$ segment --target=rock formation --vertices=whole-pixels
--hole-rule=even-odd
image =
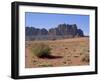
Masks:
[[[83,31],[80,29],[79,30],[76,24],[68,25],[70,24],[59,24],[57,27],[51,28],[48,30],[44,28],[41,29],[33,27],[25,27],[25,33],[27,37],[30,36],[28,37],[41,36],[41,39],[43,35],[43,40],[45,38],[45,36],[48,37],[52,36],[51,37],[57,36],[61,36],[64,37],[62,36],[71,37],[83,37],[84,35]]]

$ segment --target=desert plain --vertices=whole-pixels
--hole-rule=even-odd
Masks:
[[[90,57],[89,42],[89,37],[78,37],[76,38],[61,39],[59,40],[45,40],[45,41],[40,40],[36,41],[38,40],[34,41],[36,40],[32,41],[25,41],[25,68],[31,68],[46,67],[55,67],[70,66],[80,66],[89,65],[90,61]],[[48,45],[51,49],[51,53],[52,57],[50,58],[39,58],[34,55],[32,51],[32,48],[36,46],[35,44],[37,43],[44,43]]]

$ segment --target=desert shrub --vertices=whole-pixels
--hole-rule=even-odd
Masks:
[[[85,55],[82,59],[82,62],[89,62],[89,55]]]
[[[55,38],[51,39],[54,41],[57,39]]]
[[[35,45],[32,50],[33,50],[34,55],[38,57],[46,57],[50,55],[50,50],[51,50],[49,46],[43,43],[39,43],[35,44]]]
[[[54,65],[48,64],[41,64],[38,66],[43,67],[52,67]]]

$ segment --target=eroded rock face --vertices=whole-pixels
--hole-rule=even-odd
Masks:
[[[43,36],[44,38],[44,36],[48,37],[47,36],[49,37],[50,36],[54,37],[52,36],[60,36],[73,37],[83,37],[84,35],[83,31],[80,29],[79,30],[76,24],[69,25],[71,24],[60,24],[56,27],[52,28],[48,30],[44,28],[42,29],[37,28],[33,27],[25,27],[25,32],[26,36]],[[41,37],[41,38],[42,38],[42,37]]]

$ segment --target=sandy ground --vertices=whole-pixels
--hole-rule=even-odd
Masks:
[[[74,38],[70,39],[56,40],[39,41],[27,41],[25,45],[25,68],[29,68],[44,67],[50,67],[65,66],[76,66],[89,65],[89,39],[88,37],[85,37],[81,38]],[[36,46],[35,45],[35,43],[39,43],[42,42],[48,45],[49,45],[49,46],[51,49],[51,55],[55,57],[53,58],[39,58],[35,56],[34,55],[32,51],[32,47]]]

